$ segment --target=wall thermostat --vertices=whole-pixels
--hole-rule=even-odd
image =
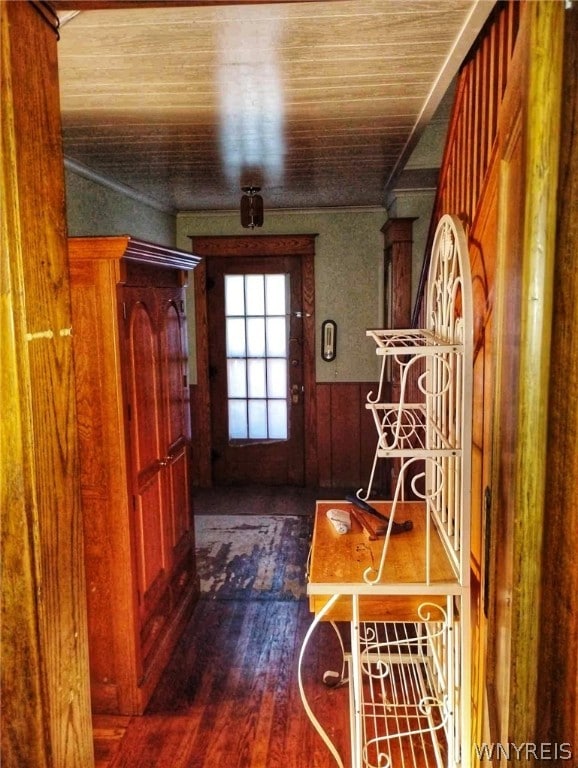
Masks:
[[[322,324],[322,359],[328,362],[333,361],[336,357],[336,343],[337,327],[335,321],[331,320],[325,320]]]

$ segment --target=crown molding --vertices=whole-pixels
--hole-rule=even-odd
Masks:
[[[65,168],[74,173],[118,193],[135,201],[164,213],[176,215],[177,211],[171,206],[162,203],[156,199],[139,192],[128,186],[109,178],[78,162],[65,156],[64,161]]]

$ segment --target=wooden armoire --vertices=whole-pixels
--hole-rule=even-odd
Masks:
[[[200,261],[192,255],[125,236],[70,238],[69,249],[82,503],[85,545],[92,708],[97,713],[142,714],[191,612],[199,589],[196,575],[190,475],[191,428],[187,374],[187,341],[184,291],[187,273]]]

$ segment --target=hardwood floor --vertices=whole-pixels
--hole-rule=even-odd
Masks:
[[[216,768],[223,765],[233,768],[334,768],[335,762],[313,728],[304,711],[297,686],[297,666],[302,640],[311,622],[307,601],[201,600],[144,716],[131,718],[101,716],[94,719],[96,768]],[[347,688],[327,689],[320,678],[327,668],[340,669],[339,650],[332,628],[324,624],[305,659],[304,672],[307,695],[318,716],[341,751],[348,749],[348,727]]]
[[[95,717],[95,748],[98,768],[213,768],[223,765],[234,768],[322,768],[336,765],[332,757],[315,732],[304,711],[297,688],[297,663],[302,640],[312,618],[306,601],[227,601],[202,599],[144,716],[131,718]],[[317,714],[341,749],[347,746],[347,689],[327,689],[320,678],[327,668],[339,668],[338,648],[330,626],[321,626],[318,641],[306,656],[304,670],[307,692]]]
[[[313,619],[307,598],[289,599],[285,591],[265,591],[255,598],[255,592],[241,586],[237,589],[204,592],[143,717],[95,716],[93,721],[96,768],[301,768],[336,768],[336,762],[309,720],[299,694],[297,678],[299,656],[305,635]],[[321,680],[327,669],[341,671],[340,646],[331,624],[321,623],[304,655],[303,678],[308,702],[341,755],[345,766],[350,764],[348,686],[328,689]],[[426,767],[437,764],[433,750],[416,736],[393,748],[392,757],[398,765]],[[296,563],[302,558],[302,578],[304,582],[308,547],[295,543],[295,528],[286,527],[278,548],[279,558]],[[228,548],[235,564],[236,584],[248,584],[251,571],[262,566],[254,557],[236,558],[234,546]],[[242,527],[226,530],[225,540],[230,546],[235,535],[247,536]],[[199,542],[199,556],[205,551]]]

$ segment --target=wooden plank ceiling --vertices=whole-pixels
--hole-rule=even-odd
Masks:
[[[241,185],[260,185],[266,208],[301,208],[380,206],[403,168],[493,5],[489,0],[360,0],[172,6],[86,10],[88,4],[78,1],[79,12],[62,9],[75,3],[56,3],[61,16],[59,63],[64,149],[70,167],[133,189],[170,210],[237,210]]]

